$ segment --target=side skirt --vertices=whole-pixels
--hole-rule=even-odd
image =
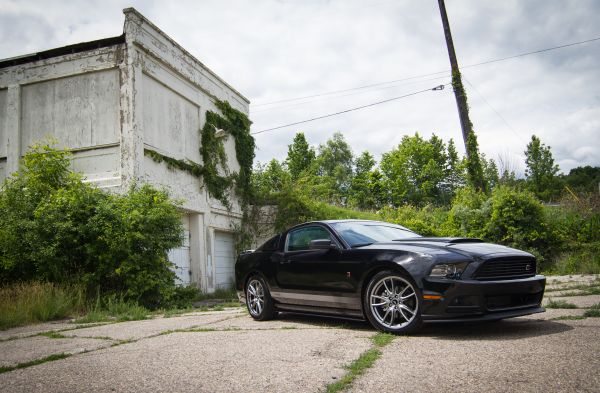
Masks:
[[[302,305],[276,303],[275,306],[276,310],[281,311],[286,311],[299,313],[304,314],[313,314],[330,316],[343,317],[354,319],[364,320],[364,316],[360,310],[343,309],[333,308],[318,307]]]

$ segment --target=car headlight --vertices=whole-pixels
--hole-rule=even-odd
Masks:
[[[467,262],[462,262],[460,263],[456,263],[438,264],[433,267],[429,275],[429,277],[439,278],[458,279],[466,268],[468,264]]]

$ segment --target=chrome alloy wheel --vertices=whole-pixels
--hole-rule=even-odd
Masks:
[[[260,315],[264,307],[265,303],[265,293],[264,288],[261,282],[257,279],[253,279],[248,283],[247,290],[247,303],[249,311],[251,315],[256,316]]]
[[[404,327],[411,323],[417,315],[418,307],[418,301],[416,292],[411,283],[399,276],[387,276],[378,281],[373,287],[369,295],[369,306],[372,314],[379,323],[390,329],[399,329]]]

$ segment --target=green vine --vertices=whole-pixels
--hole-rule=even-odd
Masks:
[[[250,178],[254,156],[255,142],[250,132],[251,122],[245,114],[235,109],[226,101],[216,100],[215,106],[220,110],[221,114],[211,111],[206,111],[206,121],[204,127],[200,130],[201,142],[199,149],[204,165],[197,164],[189,160],[178,160],[164,155],[150,149],[145,149],[144,153],[156,162],[165,162],[169,169],[179,169],[203,180],[209,194],[231,210],[230,193],[232,188],[240,198],[242,210],[245,211],[251,197]],[[217,130],[223,130],[234,138],[235,142],[236,156],[240,169],[239,173],[230,173],[227,163],[227,157],[222,140],[217,134]]]
[[[145,155],[150,157],[155,162],[159,163],[163,162],[166,163],[168,168],[172,170],[175,169],[179,169],[188,173],[196,177],[202,177],[203,173],[203,169],[202,165],[197,164],[189,160],[178,160],[168,156],[162,154],[150,149],[145,148],[144,153]]]
[[[470,119],[467,125],[468,131],[466,144],[467,154],[467,172],[469,181],[477,190],[485,192],[486,188],[478,145],[477,138],[473,130],[473,125]],[[467,100],[466,93],[462,81],[461,75],[459,71],[453,71],[452,76],[452,84],[453,88],[459,95],[464,97],[465,103]],[[468,103],[466,110],[468,113]]]

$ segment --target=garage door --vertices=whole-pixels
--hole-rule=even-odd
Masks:
[[[190,266],[190,261],[191,257],[190,252],[190,242],[189,219],[189,215],[185,214],[182,217],[182,222],[184,229],[184,238],[181,247],[169,250],[167,259],[175,265],[171,269],[176,273],[177,277],[176,283],[180,285],[189,285],[191,281]]]
[[[215,231],[215,255],[214,255],[216,274],[216,289],[222,288],[225,289],[233,287],[234,283],[234,274],[235,254],[234,239],[232,234],[228,233]]]

